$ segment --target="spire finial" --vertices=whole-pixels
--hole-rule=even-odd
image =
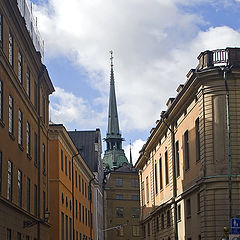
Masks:
[[[132,158],[131,145],[131,139],[130,141],[130,164],[133,165]]]
[[[113,67],[113,57],[114,59],[113,55],[113,51],[111,51],[113,50],[109,51],[111,55],[110,59],[111,61],[111,67]]]

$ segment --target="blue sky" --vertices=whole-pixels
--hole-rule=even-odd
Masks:
[[[45,43],[45,62],[56,91],[51,97],[51,120],[56,123],[62,123],[70,130],[82,130],[100,128],[103,139],[106,133],[110,70],[109,49],[114,51],[114,64],[115,80],[121,131],[125,140],[124,147],[128,156],[130,139],[133,144],[133,159],[137,160],[139,150],[149,134],[150,129],[155,126],[155,122],[159,117],[162,110],[166,109],[166,103],[169,97],[175,97],[178,85],[186,81],[186,74],[190,68],[196,67],[198,54],[202,51],[230,47],[240,47],[240,0],[147,0],[123,0],[119,1],[109,0],[34,0],[34,12],[38,19],[38,26]]]

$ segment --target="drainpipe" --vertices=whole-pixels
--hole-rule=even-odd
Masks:
[[[173,196],[174,214],[174,228],[175,232],[174,237],[175,240],[178,240],[178,231],[177,214],[177,204],[176,200],[177,192],[176,172],[176,167],[175,150],[175,138],[174,125],[171,125],[171,129],[170,127],[166,122],[165,120],[168,116],[164,113],[162,113],[161,116],[163,122],[167,127],[170,132],[171,132],[171,139],[172,153],[173,177]]]
[[[92,208],[91,210],[92,204],[92,199],[93,201],[92,196],[91,182],[95,179],[95,175],[89,182],[89,193],[90,207],[90,236],[91,240],[92,240],[92,234],[93,226],[92,221],[93,223],[93,218],[91,214],[92,214]],[[97,212],[97,209],[96,210]]]
[[[37,105],[38,121],[38,161],[37,165],[38,169],[38,188],[37,205],[37,216],[38,220],[37,227],[37,239],[40,240],[40,229],[41,225],[40,212],[41,208],[40,207],[41,203],[40,205],[41,183],[41,166],[40,162],[41,152],[41,144],[40,140],[41,140],[40,134],[41,132],[41,128],[40,103],[40,90],[41,86],[42,78],[46,70],[46,66],[42,65],[42,69],[38,77],[38,101]]]
[[[230,114],[229,93],[229,89],[227,81],[227,72],[228,74],[231,70],[231,67],[223,67],[221,69],[223,73],[223,77],[225,85],[226,93],[226,105],[227,123],[228,142],[228,180],[229,194],[228,199],[229,197],[229,226],[231,227],[232,209],[232,181],[231,164],[232,166],[231,159],[231,143],[230,120]]]

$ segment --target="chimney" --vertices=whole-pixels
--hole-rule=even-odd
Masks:
[[[214,66],[213,65],[213,52],[208,50],[207,51],[201,52],[197,59],[199,60],[199,63],[197,69],[202,69],[210,67]]]
[[[176,93],[180,93],[184,86],[184,84],[180,84],[177,89],[176,91],[178,92]]]
[[[172,102],[173,102],[175,98],[169,98],[166,104],[166,105],[168,108],[169,110],[169,108],[172,104]]]
[[[228,65],[233,66],[240,66],[240,48],[226,48],[226,51],[228,55]]]

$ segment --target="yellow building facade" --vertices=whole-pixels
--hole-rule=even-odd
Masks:
[[[0,0],[0,5],[0,239],[32,239],[49,239],[49,229],[50,225],[47,221],[48,211],[48,141],[48,120],[49,96],[54,90],[46,68],[42,62],[42,56],[38,51],[31,37],[36,35],[36,29],[32,27],[32,34],[30,34],[17,1]]]
[[[128,165],[124,165],[124,166],[109,173],[106,176],[107,181],[104,187],[104,223],[104,232],[105,240],[136,239],[140,239],[140,230],[139,219],[140,215],[139,196],[139,191],[138,174],[136,170],[132,167]]]
[[[240,80],[240,48],[229,48],[203,52],[198,56],[199,63],[196,69],[191,69],[187,75],[187,82],[177,88],[177,97],[168,99],[167,110],[161,113],[160,120],[156,120],[156,126],[151,130],[149,138],[140,152],[139,158],[135,166],[139,171],[141,199],[141,223],[143,234],[143,239],[177,239],[182,240],[203,239],[212,240],[224,238],[224,228],[230,228],[230,219],[240,215],[239,174],[240,152],[239,118],[240,108],[239,92]]]
[[[77,150],[64,126],[60,124],[51,124],[49,134],[50,141],[49,154],[49,185],[50,191],[49,204],[50,216],[49,220],[51,225],[52,225],[50,233],[50,239],[55,240],[55,239],[64,240],[90,240],[94,239],[94,221],[93,217],[94,213],[94,205],[92,199],[94,198],[93,193],[94,176]]]

